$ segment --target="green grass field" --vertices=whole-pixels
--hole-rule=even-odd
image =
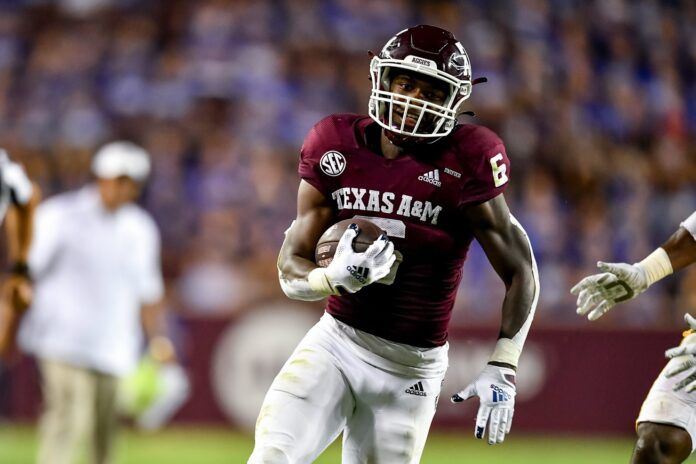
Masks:
[[[450,464],[457,463],[490,464],[514,463],[519,464],[602,464],[627,463],[632,447],[632,439],[596,439],[528,437],[515,436],[514,431],[505,444],[493,447],[472,438],[465,434],[431,434],[421,462],[425,464]],[[253,445],[252,436],[220,429],[171,428],[154,434],[139,434],[128,431],[121,434],[119,440],[117,464],[182,464],[186,463],[201,464],[245,463]],[[32,464],[36,445],[35,428],[0,426],[0,464]],[[318,464],[340,464],[340,446],[337,442],[317,460]],[[687,462],[696,463],[696,457]]]

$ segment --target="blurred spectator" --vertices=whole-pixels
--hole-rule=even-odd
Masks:
[[[118,379],[134,371],[139,360],[143,336],[142,323],[149,345],[149,355],[157,362],[168,363],[175,360],[173,345],[166,336],[162,309],[163,285],[160,264],[159,232],[150,216],[141,208],[133,204],[150,170],[149,155],[141,148],[129,142],[113,142],[102,147],[95,156],[92,167],[97,183],[50,198],[37,208],[34,238],[29,257],[29,267],[35,280],[35,298],[22,323],[20,341],[24,349],[38,358],[42,379],[44,406],[37,463],[42,464],[73,464],[85,443],[89,449],[88,462],[98,464],[112,463],[113,440],[116,427],[116,407]]]

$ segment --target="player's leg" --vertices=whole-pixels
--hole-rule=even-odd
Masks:
[[[691,453],[692,445],[690,435],[682,428],[671,425],[648,422],[643,422],[638,425],[637,430],[638,437],[630,464],[679,464],[685,461]]]
[[[92,430],[94,442],[92,448],[93,457],[91,462],[98,464],[108,464],[113,462],[113,447],[117,426],[116,395],[117,395],[118,379],[111,375],[99,373],[92,373],[94,384],[95,382],[95,415],[93,431]]]
[[[346,425],[343,442],[343,464],[374,463],[395,463],[414,464],[420,461],[439,396],[443,377],[428,379],[417,379],[392,376],[389,380],[382,382],[382,391],[374,395],[356,395],[356,405],[355,412]]]
[[[352,394],[342,373],[337,366],[336,358],[323,347],[313,341],[309,335],[300,344],[276,377],[266,396],[257,420],[255,435],[255,447],[248,464],[291,464],[312,462],[330,443],[334,441],[345,425],[346,417],[351,414],[354,407]]]
[[[44,396],[44,411],[41,421],[39,433],[40,437],[37,463],[42,464],[72,464],[85,441],[92,419],[94,395],[93,385],[89,380],[87,371],[58,362],[47,360],[41,360],[42,385]]]
[[[674,391],[675,385],[684,378],[680,375],[670,378],[665,377],[665,372],[684,360],[676,358],[668,362],[653,384],[641,408],[637,422],[637,431],[638,437],[632,459],[632,464],[656,463],[680,463],[687,459],[693,448],[696,435],[696,393],[688,393],[683,390]]]

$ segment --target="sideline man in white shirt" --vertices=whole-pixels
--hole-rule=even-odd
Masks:
[[[172,342],[164,336],[162,312],[163,283],[160,266],[160,242],[159,231],[150,215],[134,203],[150,170],[149,155],[141,148],[129,142],[113,142],[102,147],[95,155],[91,168],[98,181],[79,190],[58,195],[39,205],[36,215],[36,229],[29,257],[29,266],[35,282],[34,302],[19,331],[22,348],[38,357],[42,376],[45,408],[40,431],[38,464],[73,464],[83,441],[91,442],[90,463],[103,464],[110,462],[116,419],[116,395],[118,379],[134,370],[140,357],[142,338],[141,322],[149,341],[150,355],[160,362],[174,361]]]
[[[685,461],[696,447],[696,320],[688,314],[684,317],[690,327],[680,346],[666,351],[665,356],[671,359],[655,381],[644,402],[636,422],[638,438],[630,464],[679,463]],[[577,295],[577,313],[593,321],[599,318],[617,304],[635,297],[646,290],[649,286],[670,274],[696,262],[696,211],[681,224],[679,229],[664,243],[646,258],[636,264],[598,262],[598,267],[604,272],[583,278],[570,292]]]
[[[27,260],[33,227],[33,213],[40,196],[38,187],[32,184],[19,164],[12,162],[9,158],[5,150],[0,149],[0,223],[5,219],[6,236],[9,259],[9,274],[5,279],[2,286],[2,295],[0,299],[0,358],[8,358],[14,347],[14,340],[21,315],[31,302],[32,290],[28,272]]]

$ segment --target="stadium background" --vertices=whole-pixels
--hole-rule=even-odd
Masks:
[[[490,82],[477,87],[466,107],[477,112],[475,121],[495,129],[505,140],[513,169],[506,199],[531,236],[540,267],[542,292],[536,319],[521,366],[520,398],[510,443],[495,451],[470,439],[475,408],[440,404],[432,441],[422,462],[523,462],[529,452],[531,462],[626,462],[631,446],[632,423],[645,393],[662,364],[662,351],[678,342],[683,312],[696,310],[696,268],[690,268],[590,326],[574,314],[574,300],[567,290],[600,259],[632,261],[649,253],[696,207],[696,3],[690,1],[566,0],[476,1],[330,0],[168,0],[5,0],[0,2],[0,144],[22,162],[47,195],[78,187],[89,180],[89,159],[97,145],[114,138],[131,138],[146,147],[154,159],[154,172],[142,201],[161,226],[171,328],[183,362],[192,376],[193,394],[169,429],[156,436],[124,435],[122,462],[171,462],[241,462],[252,446],[248,432],[263,392],[294,343],[321,312],[321,306],[290,303],[277,286],[275,262],[283,231],[294,217],[297,153],[307,129],[324,116],[336,112],[365,112],[369,93],[367,49],[377,51],[392,34],[412,24],[428,23],[452,30],[468,50],[476,77],[487,76]],[[451,393],[480,368],[497,330],[502,287],[479,249],[474,247],[467,262],[452,323],[452,365],[445,389]],[[0,387],[0,463],[31,463],[34,419],[39,406],[35,367],[27,358],[11,366]],[[437,458],[438,446],[462,451]],[[160,457],[157,453],[173,452],[178,460]]]

